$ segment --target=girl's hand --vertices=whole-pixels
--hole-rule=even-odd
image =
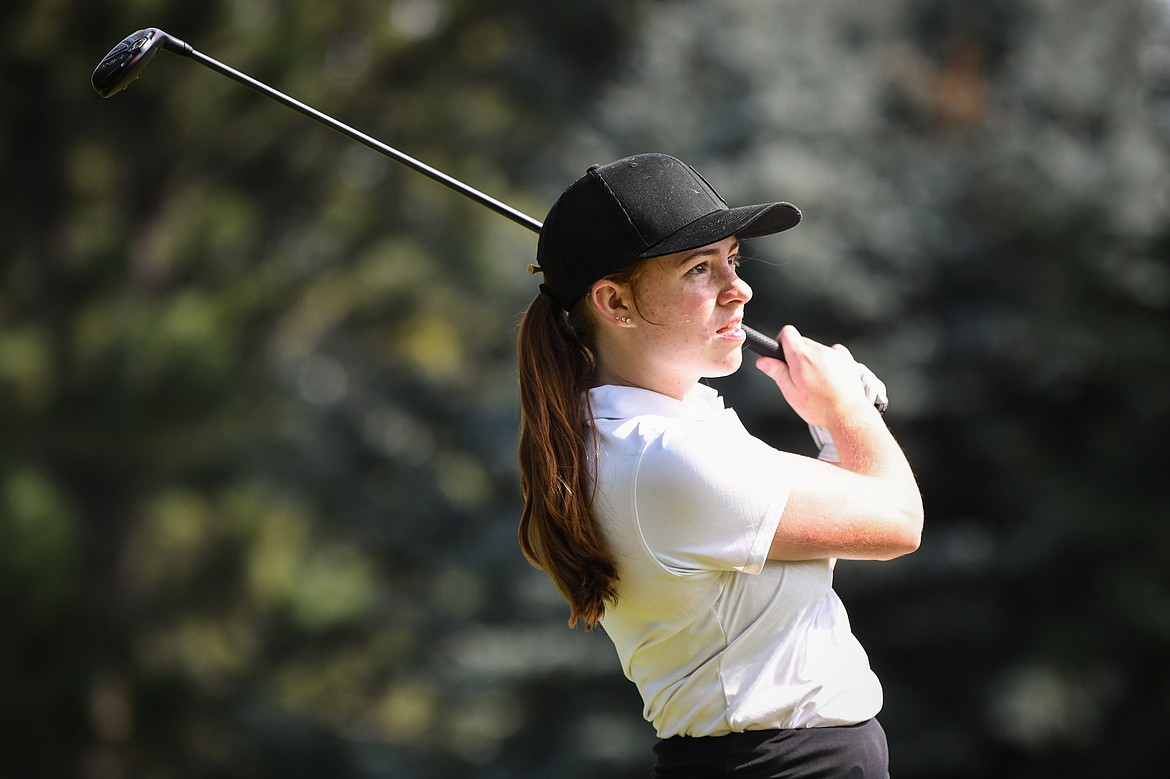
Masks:
[[[778,340],[784,351],[785,361],[760,356],[756,362],[756,367],[775,381],[786,400],[806,423],[814,426],[827,427],[834,420],[857,413],[864,408],[873,409],[872,401],[867,398],[861,370],[846,347],[839,344],[829,347],[801,335],[794,326],[788,325],[781,330]]]

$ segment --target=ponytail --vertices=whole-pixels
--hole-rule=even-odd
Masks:
[[[529,306],[520,325],[518,341],[518,365],[521,400],[521,426],[518,452],[524,508],[519,527],[519,543],[528,562],[545,571],[570,605],[569,627],[583,620],[586,631],[594,628],[617,598],[617,571],[590,510],[592,475],[589,470],[586,397],[596,372],[596,356],[581,339],[589,327],[578,306],[578,328],[549,296],[541,293]]]

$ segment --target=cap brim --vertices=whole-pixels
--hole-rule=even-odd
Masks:
[[[792,203],[778,202],[717,210],[695,220],[668,236],[639,255],[642,260],[697,248],[715,243],[733,235],[743,238],[756,237],[778,233],[796,226],[801,220],[801,213]]]

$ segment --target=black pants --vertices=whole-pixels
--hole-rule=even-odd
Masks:
[[[675,737],[661,740],[653,747],[658,759],[651,779],[716,779],[720,777],[739,779],[889,779],[888,750],[885,732],[875,718],[854,726],[754,731],[711,737]]]

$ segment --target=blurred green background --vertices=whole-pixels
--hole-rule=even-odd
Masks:
[[[772,333],[789,321],[817,339],[844,342],[889,385],[890,422],[920,476],[929,518],[921,551],[901,561],[839,565],[838,587],[888,693],[883,715],[897,778],[1150,776],[1160,771],[1170,708],[1170,7],[1166,0],[887,0],[575,0],[335,0],[122,0],[8,0],[0,10],[0,171],[0,777],[648,777],[654,737],[604,635],[566,629],[567,608],[517,551],[515,332],[519,314],[535,292],[532,233],[192,62],[164,52],[132,88],[106,102],[87,83],[97,61],[127,34],[152,25],[541,219],[561,189],[590,163],[655,149],[692,161],[732,203],[787,198],[806,213],[798,231],[749,243],[750,323]],[[752,429],[783,448],[811,451],[806,432],[763,377],[750,368],[717,384]]]

